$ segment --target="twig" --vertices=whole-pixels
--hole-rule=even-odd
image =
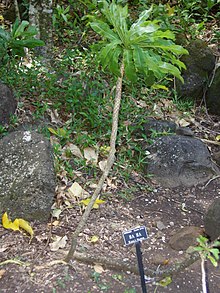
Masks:
[[[209,180],[205,185],[206,186],[202,187],[202,190],[206,188],[213,180],[220,178],[220,175],[216,175],[218,176],[213,177],[210,179]]]

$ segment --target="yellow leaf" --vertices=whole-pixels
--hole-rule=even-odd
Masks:
[[[94,209],[98,209],[100,204],[104,203],[105,201],[98,199],[97,198],[93,206]],[[85,206],[88,206],[89,202],[90,202],[91,198],[86,198],[88,199],[82,200],[79,202],[81,203]]]
[[[151,86],[153,89],[160,89],[168,91],[169,90],[166,86],[159,84],[155,84]]]
[[[174,6],[172,7],[171,8],[169,4],[166,5],[167,7],[168,16],[170,16],[174,15],[175,7]]]
[[[7,212],[5,212],[2,217],[2,224],[5,229],[11,229],[15,231],[18,230],[20,231],[20,227],[21,228],[26,231],[26,232],[30,234],[32,240],[34,232],[32,228],[27,221],[26,221],[22,219],[16,219],[12,222],[8,217]]]
[[[48,130],[53,134],[58,135],[57,131],[52,128],[48,127]]]
[[[217,135],[215,138],[216,141],[220,141],[220,135]]]
[[[160,283],[156,283],[159,285],[163,287],[165,287],[169,285],[171,282],[172,284],[172,279],[169,275],[168,277],[166,277],[160,281],[158,282]]]
[[[5,212],[2,217],[2,224],[5,229],[10,229],[15,230],[13,231],[19,230],[19,225],[17,221],[15,220],[13,223],[8,217],[7,212]]]
[[[95,243],[99,240],[99,237],[95,235],[94,236],[93,235],[89,241],[88,239],[88,242]]]
[[[33,238],[34,233],[32,228],[28,222],[22,219],[15,219],[19,221],[19,227],[26,231],[29,235],[30,233],[31,238]]]

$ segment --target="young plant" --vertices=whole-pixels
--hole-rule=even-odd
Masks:
[[[208,243],[208,239],[205,237],[200,235],[198,239],[197,237],[197,241],[199,245],[196,247],[194,247],[194,251],[195,251],[199,252],[201,259],[201,263],[202,281],[202,285],[203,293],[207,293],[208,291],[208,287],[206,275],[205,264],[208,258],[208,260],[210,260],[213,265],[213,266],[217,267],[219,259],[219,253],[220,253],[219,249],[220,245],[220,241],[216,241],[210,245]]]
[[[129,27],[128,24],[128,9],[127,5],[123,7],[116,4],[114,0],[110,4],[104,0],[102,1],[103,7],[101,10],[102,19],[93,16],[89,16],[91,28],[103,38],[101,44],[101,49],[98,55],[101,64],[104,69],[108,68],[112,74],[117,77],[114,107],[112,121],[112,129],[110,143],[110,149],[107,161],[106,167],[99,181],[96,189],[72,237],[71,247],[64,261],[69,262],[72,257],[76,248],[78,235],[82,230],[88,218],[94,204],[111,169],[115,159],[117,131],[118,127],[119,112],[122,93],[122,84],[124,75],[131,82],[136,82],[141,75],[145,77],[148,84],[154,83],[154,78],[161,78],[168,74],[172,75],[183,81],[180,73],[180,69],[185,67],[183,63],[177,59],[177,55],[186,54],[187,51],[174,43],[174,34],[170,31],[161,31],[158,21],[152,21],[148,20],[153,8],[142,12],[138,20]]]
[[[9,32],[0,27],[0,64],[5,64],[9,62],[11,56],[12,57],[16,57],[14,56],[23,57],[25,56],[25,48],[34,48],[38,46],[43,46],[44,42],[33,37],[37,34],[37,30],[34,26],[30,26],[28,21],[23,21],[20,23],[18,19],[17,19],[13,25],[12,28],[11,32]]]

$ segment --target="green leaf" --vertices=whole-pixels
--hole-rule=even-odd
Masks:
[[[178,68],[173,65],[166,62],[163,62],[160,66],[159,64],[159,68],[161,72],[167,74],[171,74],[181,80],[182,83],[184,83],[184,81]]]
[[[220,247],[220,240],[219,242],[218,240],[214,242],[213,245],[213,246]],[[219,136],[219,141],[220,139],[220,134]],[[217,140],[217,139],[216,138],[216,140]],[[219,0],[219,1],[220,1],[220,0]]]
[[[15,33],[19,26],[20,22],[18,18],[16,18],[16,19],[12,26],[12,33],[11,33],[13,37],[15,34]]]
[[[162,72],[159,68],[159,64],[163,63],[161,61],[161,60],[160,56],[149,50],[148,51],[144,51],[146,62],[146,64],[150,71],[152,71],[156,78],[161,78],[164,76],[160,73]]]
[[[209,251],[211,252],[209,253],[212,253],[216,260],[219,260],[219,253],[220,253],[219,249],[215,248],[211,248]]]
[[[22,34],[27,27],[28,27],[29,23],[28,21],[22,21],[21,23],[16,30],[12,35],[15,39],[16,38],[20,36],[22,36]]]
[[[159,84],[153,84],[151,87],[154,89],[160,89],[164,90],[169,91],[169,90],[166,86]]]
[[[174,53],[179,55],[184,54],[188,54],[188,51],[181,46],[180,45],[176,45],[170,40],[159,39],[159,40],[150,43],[148,42],[143,42],[140,44],[142,47],[149,48],[158,48],[164,50],[172,51]]]
[[[1,27],[0,30],[0,37],[2,40],[6,42],[10,40],[11,37],[9,33],[3,29]]]
[[[21,47],[34,48],[38,46],[43,46],[44,44],[44,42],[40,40],[36,39],[28,39],[26,40],[14,40],[11,45],[12,47],[16,48]]]
[[[90,25],[95,32],[99,34],[104,38],[106,38],[110,40],[110,41],[114,41],[119,40],[118,36],[112,31],[107,23],[105,23],[102,21],[96,20],[98,21],[92,22],[91,21]]]
[[[143,49],[137,46],[134,46],[133,49],[133,57],[135,66],[138,72],[139,71],[141,73],[147,73],[146,59],[145,56],[144,51],[142,50]]]
[[[198,251],[199,252],[204,251],[204,248],[200,246],[196,247],[194,247],[194,251]]]
[[[23,38],[28,37],[32,37],[36,35],[37,34],[37,30],[36,27],[32,26],[28,26],[28,28],[22,33],[22,37],[25,37]]]
[[[118,36],[120,39],[124,44],[127,48],[128,42],[128,32],[127,25],[128,9],[127,5],[124,7],[120,6],[122,5],[117,5],[113,2],[114,3],[108,4],[105,0],[104,2],[103,9],[101,10],[111,25],[113,25],[114,29],[114,31],[116,31]]]
[[[133,55],[132,50],[126,49],[125,48],[123,56],[123,60],[125,68],[125,75],[130,81],[135,82],[137,81],[137,76],[135,67],[133,59]]]
[[[111,72],[115,75],[119,77],[121,75],[119,65],[119,57],[122,53],[122,48],[118,46],[113,50],[113,52],[111,58],[111,59],[108,66]]]
[[[113,52],[117,49],[116,48],[120,43],[121,42],[117,40],[112,42],[101,49],[100,54],[98,58],[99,58],[102,64],[104,70],[107,66],[109,66],[111,62],[115,62],[115,58],[117,57],[117,53],[115,53]],[[119,50],[118,52],[117,50],[118,54],[120,54]]]
[[[52,134],[57,135],[58,135],[57,131],[54,129],[50,127],[48,127],[48,129]]]
[[[168,30],[164,31],[159,30],[155,32],[154,35],[155,38],[165,38],[173,40],[175,39],[175,37],[174,33]]]
[[[131,26],[131,30],[135,29],[136,26],[139,26],[148,19],[151,14],[153,7],[153,5],[151,5],[150,9],[146,10],[143,11],[140,15],[137,21]]]
[[[210,255],[206,257],[210,260],[214,267],[217,267],[218,266],[218,262],[214,259],[216,258],[214,258]]]

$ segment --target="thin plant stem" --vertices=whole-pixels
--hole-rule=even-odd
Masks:
[[[112,119],[112,127],[110,143],[110,149],[107,161],[106,167],[98,183],[97,187],[94,192],[89,203],[86,208],[78,225],[72,237],[70,250],[64,260],[68,263],[73,257],[75,250],[76,250],[77,242],[78,237],[81,232],[86,224],[93,206],[101,191],[103,184],[107,177],[113,165],[115,158],[115,154],[116,150],[115,148],[117,136],[118,126],[119,113],[121,101],[122,89],[122,83],[124,71],[124,66],[123,61],[120,69],[121,73],[121,75],[117,80],[115,100]]]

